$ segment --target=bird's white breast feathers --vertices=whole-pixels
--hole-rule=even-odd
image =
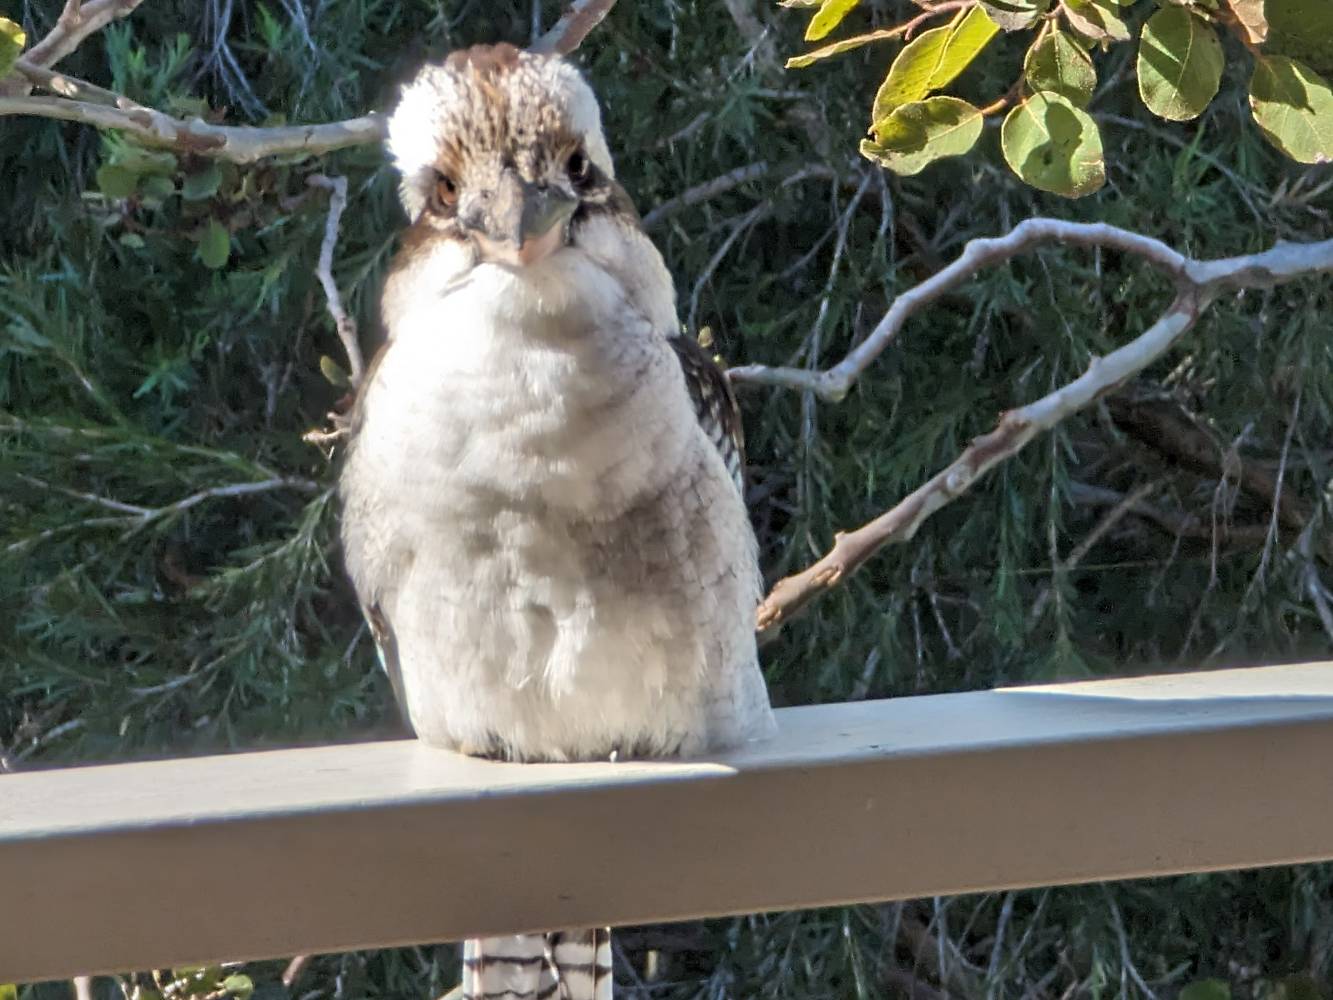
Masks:
[[[407,713],[422,739],[465,750],[531,759],[574,759],[620,753],[690,753],[768,734],[773,722],[754,653],[753,614],[759,596],[753,532],[724,462],[697,422],[667,334],[674,322],[670,280],[654,249],[607,229],[604,256],[595,237],[518,273],[491,264],[471,267],[464,246],[447,242],[417,255],[390,280],[384,303],[391,339],[361,406],[361,423],[343,475],[345,547],[350,571],[365,606],[379,605],[395,634]]]

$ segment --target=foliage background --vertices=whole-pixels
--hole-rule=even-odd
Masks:
[[[340,352],[313,273],[326,207],[302,182],[314,170],[348,175],[353,189],[335,271],[372,341],[378,283],[403,221],[378,149],[223,173],[216,194],[111,203],[98,194],[96,171],[115,150],[88,128],[0,119],[0,750],[18,767],[383,735],[397,724],[334,549],[333,462],[299,439],[338,399],[318,360]],[[1328,573],[1333,288],[1326,277],[1218,304],[1178,352],[1100,409],[1065,424],[929,522],[912,545],[887,552],[764,651],[775,701],[792,704],[966,689],[1033,680],[1319,658],[1331,649],[1315,597]],[[577,55],[599,91],[622,178],[642,212],[740,166],[767,164],[764,175],[670,215],[653,230],[676,278],[683,319],[710,327],[727,361],[828,364],[871,327],[892,297],[957,254],[968,237],[998,233],[1031,214],[1122,224],[1204,257],[1328,236],[1333,172],[1284,162],[1246,121],[1246,56],[1229,49],[1223,94],[1197,123],[1173,127],[1150,118],[1136,99],[1130,50],[1109,55],[1093,107],[1106,137],[1110,181],[1098,195],[1074,203],[1026,189],[1002,164],[993,127],[972,155],[902,179],[854,156],[870,98],[894,49],[870,48],[802,73],[781,73],[781,55],[799,51],[803,18],[736,0],[622,2]],[[1316,996],[1333,974],[1333,872],[1319,866],[749,917],[624,933],[618,966],[625,997],[892,997],[916,985],[920,997],[1170,997],[1197,980],[1220,979],[1238,997]],[[917,485],[1007,407],[1036,398],[1149,324],[1170,293],[1148,268],[1110,256],[1046,250],[985,275],[917,320],[841,405],[777,390],[745,391],[754,517],[772,578],[814,559],[838,528],[862,523]],[[154,0],[82,48],[63,68],[168,110],[196,97],[236,121],[327,121],[382,107],[422,59],[471,42],[529,38],[533,5],[462,0]],[[300,989],[309,999],[439,995],[457,980],[456,953],[446,946],[317,958]],[[983,103],[1011,81],[1022,47],[1001,38],[958,87]],[[1069,570],[1058,565],[1123,494],[1151,482],[1146,514],[1126,515]],[[57,0],[3,0],[0,10],[40,37],[59,11]],[[232,231],[231,261],[212,271],[196,252],[209,217]],[[902,19],[899,0],[883,0],[853,14],[860,24]],[[248,968],[261,994],[281,995],[277,964]],[[259,887],[209,906],[270,906]],[[202,165],[183,161],[160,168],[175,188]],[[28,999],[62,995],[54,984],[23,990]],[[558,5],[535,4],[548,26]],[[237,496],[219,488],[269,483]]]

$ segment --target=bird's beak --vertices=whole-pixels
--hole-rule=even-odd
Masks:
[[[543,259],[565,244],[567,224],[577,206],[577,200],[559,189],[527,183],[513,169],[504,171],[495,191],[483,209],[477,213],[479,225],[470,227],[483,260],[518,267],[527,267]]]

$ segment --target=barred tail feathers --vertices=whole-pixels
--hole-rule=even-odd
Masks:
[[[543,935],[519,935],[468,940],[464,945],[463,1000],[612,1000],[612,965],[609,929],[555,932]]]

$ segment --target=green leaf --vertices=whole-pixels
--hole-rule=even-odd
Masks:
[[[1062,0],[1062,10],[1067,21],[1074,30],[1095,42],[1127,41],[1130,37],[1129,28],[1116,12],[1116,0]]]
[[[938,96],[897,107],[889,117],[875,124],[877,141],[863,140],[860,149],[862,155],[901,175],[916,174],[937,159],[967,153],[975,144],[983,129],[983,117],[978,109],[967,102],[953,97]]]
[[[1184,987],[1178,995],[1178,1000],[1231,1000],[1231,990],[1229,984],[1219,979],[1208,979],[1196,981]]]
[[[164,201],[176,193],[175,183],[170,177],[154,174],[143,178],[140,186],[140,190],[144,197],[159,201]]]
[[[1032,26],[1046,11],[1049,7],[1050,0],[980,0],[980,6],[999,27],[1008,32],[1025,29]]]
[[[1105,183],[1105,168],[1100,134],[1092,117],[1058,94],[1038,93],[1029,97],[1009,113],[1001,129],[1001,140],[1004,156],[1011,167],[1025,182],[1039,189],[1071,197],[1081,197],[1097,190]]]
[[[161,150],[150,150],[127,142],[116,144],[110,158],[113,163],[137,174],[173,175],[179,168],[176,157],[172,152]]]
[[[1146,106],[1156,115],[1174,121],[1190,120],[1199,116],[1217,93],[1224,64],[1223,50],[1213,27],[1186,7],[1168,6],[1158,10],[1144,25],[1139,49],[1137,68],[1140,94]]]
[[[194,201],[203,200],[211,197],[217,192],[223,176],[218,162],[210,160],[202,169],[186,175],[182,184],[181,191],[182,197],[188,201]]]
[[[243,974],[233,974],[224,979],[222,985],[227,992],[241,1000],[248,1000],[254,991],[254,986],[250,977]]]
[[[1097,80],[1095,67],[1088,53],[1066,33],[1054,26],[1029,49],[1024,64],[1025,78],[1032,91],[1056,93],[1080,107],[1086,106],[1093,94]]]
[[[136,191],[139,176],[125,167],[114,164],[104,164],[97,170],[96,177],[99,190],[105,197],[118,200],[131,197]]]
[[[14,984],[4,983],[0,983],[0,1000],[17,1000],[18,996],[17,986]]]
[[[128,232],[120,235],[117,242],[123,246],[132,249],[142,249],[146,246],[144,238],[136,233]]]
[[[230,233],[217,219],[210,219],[201,236],[199,244],[199,257],[207,268],[218,270],[225,265],[230,255]]]
[[[1318,73],[1333,76],[1333,4],[1325,0],[1266,0],[1265,13],[1270,29],[1265,49],[1267,53],[1286,56],[1299,60]]]
[[[17,23],[5,17],[0,17],[0,78],[3,78],[10,73],[23,50],[26,40],[26,35],[21,26]]]
[[[875,97],[871,120],[878,122],[886,118],[899,106],[922,100],[931,92],[947,85],[961,73],[1000,30],[980,7],[969,10],[949,25],[924,32],[900,51]]]
[[[321,372],[328,382],[335,387],[341,388],[350,387],[351,383],[349,375],[330,357],[322,354],[318,361]]]
[[[1333,160],[1333,92],[1321,76],[1299,61],[1281,56],[1258,56],[1250,85],[1250,104],[1256,123],[1269,141],[1288,156],[1301,163],[1323,163]]]
[[[824,38],[836,27],[857,4],[860,0],[823,0],[819,9],[812,18],[806,30],[805,37],[806,41],[814,41]]]
[[[1269,27],[1265,12],[1265,0],[1227,0],[1228,5],[1245,39],[1252,45],[1262,44],[1268,36]]]

